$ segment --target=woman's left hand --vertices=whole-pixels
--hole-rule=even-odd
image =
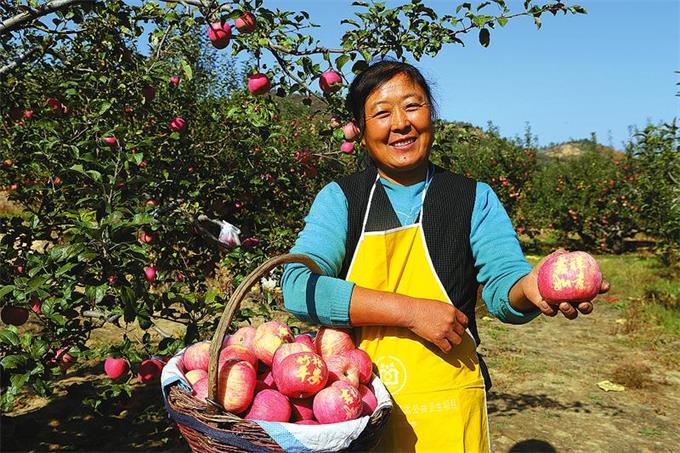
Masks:
[[[564,250],[560,249],[545,257],[521,280],[523,293],[527,299],[541,311],[546,316],[554,316],[560,311],[567,319],[575,319],[579,313],[586,314],[592,313],[593,305],[592,301],[574,303],[566,302],[562,302],[557,305],[551,305],[542,298],[538,289],[538,271],[547,258],[556,254],[568,253]],[[609,289],[609,283],[603,279],[599,293],[606,293]]]

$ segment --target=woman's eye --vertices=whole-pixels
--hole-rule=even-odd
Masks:
[[[386,111],[380,111],[375,114],[375,117],[383,118],[389,115],[390,113],[391,112],[384,110]]]
[[[406,110],[409,111],[413,111],[418,109],[422,106],[419,104],[410,104],[406,106]]]

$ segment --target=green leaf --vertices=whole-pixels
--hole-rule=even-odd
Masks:
[[[8,370],[16,368],[26,364],[26,357],[21,355],[8,355],[0,360],[0,364],[4,370]]]
[[[349,60],[350,62],[350,56],[344,54],[335,59],[335,63],[336,67],[340,72],[342,68]]]
[[[498,18],[498,22],[501,26],[502,27],[506,25],[508,21],[508,18],[505,16],[501,16]]]
[[[0,288],[0,298],[4,297],[7,294],[11,292],[15,289],[15,286],[13,285],[6,285],[1,287]]]
[[[190,65],[186,60],[182,60],[180,64],[185,77],[187,81],[191,80],[193,76],[193,73],[192,69]]]
[[[16,332],[8,329],[2,329],[0,332],[0,343],[4,343],[9,344],[15,346],[19,345],[20,339]]]
[[[479,32],[479,40],[480,44],[484,47],[488,47],[488,46],[490,42],[490,33],[488,29],[486,28],[482,28]]]
[[[59,277],[64,274],[68,272],[76,266],[79,264],[77,263],[66,263],[58,269],[55,273],[55,277]]]
[[[111,102],[110,102],[107,101],[103,102],[98,113],[100,115],[102,115],[110,109],[112,104]]]

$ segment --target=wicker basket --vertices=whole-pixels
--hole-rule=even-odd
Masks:
[[[165,405],[170,417],[176,422],[179,429],[194,452],[241,452],[245,451],[272,452],[285,451],[256,423],[225,411],[216,401],[217,390],[218,358],[221,345],[235,313],[252,286],[278,265],[295,262],[305,264],[313,273],[322,274],[317,265],[308,256],[297,254],[288,254],[269,259],[245,278],[235,291],[227,304],[211,342],[208,376],[209,382],[207,404],[200,402],[178,385],[173,385],[166,389]],[[349,446],[346,451],[369,451],[377,444],[382,430],[390,415],[391,407],[383,407],[376,410],[370,417],[367,425],[361,433]],[[318,427],[308,426],[310,430]]]

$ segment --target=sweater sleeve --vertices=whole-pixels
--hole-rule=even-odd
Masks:
[[[527,312],[521,312],[513,308],[509,301],[509,293],[514,284],[522,277],[530,272],[532,268],[525,258],[510,219],[497,196],[490,186],[481,182],[477,183],[475,203],[472,216],[470,240],[479,282],[484,285],[482,296],[491,314],[504,322],[516,324],[520,324],[528,322],[540,314],[538,309]]]
[[[290,252],[304,254],[313,259],[323,272],[324,276],[315,276],[305,265],[296,263],[286,265],[282,279],[282,285],[285,307],[290,313],[305,321],[325,325],[343,327],[349,327],[349,305],[354,284],[336,277],[340,270],[344,259],[348,220],[347,201],[342,190],[337,183],[330,183],[318,193],[305,220],[305,225]]]

